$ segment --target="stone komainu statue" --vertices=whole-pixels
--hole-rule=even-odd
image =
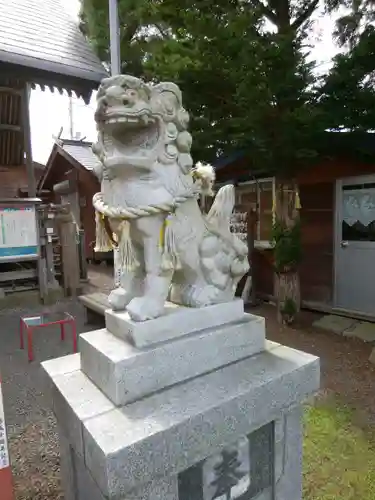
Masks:
[[[98,133],[98,142],[92,147],[101,162],[95,173],[101,181],[101,192],[94,196],[93,201],[96,212],[97,234],[96,251],[108,251],[113,245],[118,246],[121,258],[122,272],[120,286],[111,292],[109,301],[114,310],[127,310],[133,320],[142,321],[163,315],[165,299],[185,306],[200,307],[232,300],[239,280],[248,271],[247,246],[230,231],[230,219],[234,206],[234,186],[226,186],[220,189],[208,214],[202,214],[198,202],[199,195],[211,194],[214,172],[211,166],[198,165],[194,168],[190,153],[192,138],[187,129],[189,116],[182,104],[180,89],[174,83],[147,84],[133,76],[121,75],[102,80],[98,93],[95,117]]]

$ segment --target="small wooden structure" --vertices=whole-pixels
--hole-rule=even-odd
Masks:
[[[80,234],[77,228],[69,205],[42,204],[39,208],[41,226],[40,233],[44,251],[43,254],[46,264],[46,271],[45,278],[47,282],[43,288],[48,287],[51,291],[61,285],[66,296],[77,295],[80,291],[82,278],[86,277],[86,269],[82,269],[82,265],[80,261]]]
[[[44,172],[38,183],[37,191],[44,200],[56,204],[70,204],[77,226],[84,232],[84,247],[82,257],[88,260],[95,260],[101,258],[94,253],[95,237],[95,214],[92,202],[93,195],[100,190],[100,184],[94,172],[99,161],[92,151],[92,144],[88,142],[62,139],[57,139],[52,149]]]
[[[60,92],[74,93],[88,103],[93,91],[107,74],[104,68],[83,36],[76,24],[65,10],[58,0],[22,0],[16,1],[0,0],[0,187],[0,196],[10,198],[17,197],[21,193],[29,198],[29,204],[36,196],[36,183],[43,171],[32,159],[29,107],[30,90],[38,84],[43,90],[46,86],[52,90],[56,89]],[[37,273],[37,282],[42,299],[48,295],[50,286],[55,281],[49,278],[50,270],[47,264],[48,246],[49,241],[48,236],[39,231],[38,254],[35,261],[36,265],[30,273]],[[15,259],[11,270],[11,262],[5,262],[7,269],[0,261],[0,273],[13,272],[15,277],[13,282],[17,282],[16,275],[19,271],[19,264],[25,260]],[[37,219],[40,211],[36,210],[38,230],[43,230],[45,221]]]
[[[302,303],[305,307],[326,312],[343,313],[368,319],[375,318],[375,226],[375,135],[370,134],[331,133],[329,139],[331,152],[321,156],[315,165],[301,172],[297,177],[301,206],[300,210],[303,258],[299,269],[301,288]],[[255,244],[253,277],[257,294],[272,301],[274,296],[274,278],[272,245],[270,241],[273,218],[273,205],[275,201],[275,179],[267,176],[267,172],[256,178],[252,175],[250,158],[243,154],[221,163],[215,173],[219,184],[234,182],[236,186],[236,195],[239,203],[258,203],[258,219]]]

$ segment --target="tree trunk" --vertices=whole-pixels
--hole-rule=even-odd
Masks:
[[[299,275],[297,271],[292,271],[284,273],[275,273],[274,280],[275,296],[277,299],[277,318],[279,323],[289,324],[293,322],[294,318],[294,314],[282,313],[283,307],[287,300],[291,299],[296,306],[296,313],[298,313],[300,309],[300,286]]]
[[[300,283],[298,269],[294,266],[281,269],[277,269],[277,264],[275,261],[274,288],[274,294],[277,304],[277,316],[280,323],[289,323],[293,322],[295,316],[300,310],[301,301],[300,290]],[[299,207],[296,200],[297,185],[293,182],[279,182],[276,187],[275,213],[276,219],[282,223],[288,229],[294,226],[299,220]]]

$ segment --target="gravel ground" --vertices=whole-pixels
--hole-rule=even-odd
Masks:
[[[64,344],[60,340],[58,327],[45,328],[36,332],[34,340],[35,361],[29,365],[26,351],[20,351],[18,333],[20,315],[33,314],[41,311],[34,308],[27,310],[0,311],[0,321],[2,325],[0,336],[0,366],[4,379],[3,392],[13,472],[15,483],[16,500],[63,500],[59,471],[59,453],[55,420],[50,408],[50,403],[43,395],[43,385],[40,361],[65,355],[72,352],[71,338],[67,335]],[[355,408],[359,423],[367,426],[375,421],[375,400],[373,393],[375,378],[375,367],[367,361],[372,347],[357,339],[345,338],[336,334],[312,329],[310,325],[317,315],[304,313],[295,328],[280,328],[276,321],[274,307],[263,305],[249,311],[265,316],[267,324],[267,337],[271,340],[320,356],[322,368],[322,395],[334,393]],[[89,269],[90,283],[87,291],[110,291],[113,271],[105,266],[94,266]],[[78,332],[88,331],[89,327],[84,325],[83,311],[76,301],[70,300],[58,304],[48,309],[69,311],[76,319]]]
[[[3,378],[3,393],[6,421],[15,487],[16,500],[30,500],[63,499],[60,483],[59,468],[59,452],[55,420],[50,408],[50,403],[43,395],[43,377],[40,363],[45,360],[72,353],[72,339],[67,326],[65,343],[60,341],[60,330],[58,325],[35,330],[33,342],[35,360],[30,364],[27,359],[27,351],[19,349],[19,319],[21,315],[33,315],[41,312],[41,308],[18,309],[0,311],[1,334],[0,332],[0,367]],[[61,302],[45,310],[70,312],[76,319],[78,332],[88,331],[88,327],[84,325],[84,312],[75,299]]]

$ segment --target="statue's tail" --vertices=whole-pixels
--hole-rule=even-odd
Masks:
[[[233,185],[226,185],[220,189],[210,210],[206,218],[206,224],[207,232],[205,237],[202,242],[200,250],[201,254],[201,262],[202,268],[208,282],[218,289],[222,291],[226,290],[232,293],[239,280],[249,270],[247,245],[243,242],[234,234],[230,232],[230,220],[235,204],[235,190]]]
[[[210,210],[207,216],[207,222],[216,225],[222,225],[223,223],[229,228],[231,215],[232,215],[235,203],[235,189],[233,185],[225,185],[219,190],[217,194]]]

